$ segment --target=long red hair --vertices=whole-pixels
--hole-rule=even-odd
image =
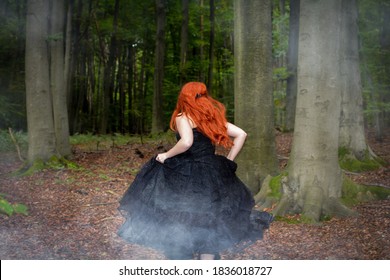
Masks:
[[[175,119],[181,114],[185,114],[196,125],[197,129],[205,135],[215,144],[226,147],[230,147],[234,144],[227,133],[227,126],[226,128],[227,121],[225,116],[226,110],[224,105],[211,97],[208,93],[206,85],[200,82],[189,82],[183,86],[179,94],[177,104],[171,118],[170,125],[172,130],[176,131],[176,124]]]

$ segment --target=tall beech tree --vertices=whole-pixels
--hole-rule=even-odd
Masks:
[[[37,160],[47,161],[53,156],[67,156],[70,152],[66,97],[64,76],[64,50],[62,46],[63,42],[64,22],[64,2],[60,1],[50,4],[50,0],[27,1],[26,38],[26,98],[28,133],[28,162],[30,166]],[[53,11],[49,10],[51,5]]]
[[[250,0],[246,1],[236,0],[234,4],[234,34],[235,94],[235,123],[248,133],[246,143],[237,160],[239,166],[238,173],[240,177],[249,187],[255,193],[259,190],[263,179],[269,174],[274,174],[278,171],[275,147],[272,83],[272,46],[271,0],[264,1]]]
[[[49,32],[48,28],[49,16],[49,0],[40,0],[36,1],[27,1],[27,7],[26,30],[26,56],[25,60],[26,74],[26,103],[27,115],[28,137],[28,161],[31,165],[35,160],[40,159],[45,161],[49,159],[52,155],[56,154],[55,136],[53,116],[53,110],[51,101],[49,79],[49,58],[47,48],[47,40]]]
[[[66,72],[65,61],[65,36],[64,32],[65,28],[65,0],[57,0],[53,2],[52,0],[50,18],[50,33],[49,38],[50,46],[50,91],[52,96],[53,108],[53,114],[55,133],[56,146],[57,152],[61,155],[69,155],[71,151],[69,140],[69,124],[67,106],[67,83],[68,73]]]
[[[298,90],[296,116],[293,145],[289,161],[287,181],[283,185],[282,197],[275,211],[280,216],[288,212],[302,213],[307,220],[318,221],[323,214],[332,215],[348,215],[352,212],[340,203],[342,180],[342,174],[338,162],[339,124],[341,106],[340,83],[340,68],[339,64],[341,55],[340,41],[342,18],[342,1],[336,0],[323,1],[301,0],[298,60]]]
[[[352,160],[357,161],[365,162],[376,159],[372,153],[366,142],[365,134],[363,110],[363,100],[359,54],[358,31],[357,19],[358,13],[356,0],[342,0],[342,14],[340,44],[341,42],[340,59],[341,72],[340,76],[341,80],[341,97],[342,95],[340,122],[340,127],[339,146],[343,151],[343,157],[347,157],[348,161]]]

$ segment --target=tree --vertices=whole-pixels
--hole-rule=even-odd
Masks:
[[[362,78],[365,115],[366,124],[371,126],[375,131],[377,141],[383,141],[384,129],[389,126],[390,98],[389,100],[390,76],[390,38],[389,18],[390,6],[390,2],[387,0],[374,1],[370,0],[358,0],[359,8],[359,21],[360,55],[362,70]]]
[[[214,0],[210,0],[210,36],[209,53],[209,57],[208,78],[208,90],[213,93],[213,80],[214,74],[213,76],[214,66],[214,61],[215,57],[214,53],[215,37],[215,5]]]
[[[235,82],[234,88],[235,94],[235,123],[248,133],[246,144],[237,159],[239,166],[238,174],[255,194],[260,188],[261,182],[268,174],[274,174],[278,171],[275,148],[272,84],[272,51],[271,32],[272,28],[271,21],[271,1],[262,1],[252,0],[244,1],[236,0],[234,8],[234,48]]]
[[[290,0],[290,12],[289,27],[290,25],[289,34],[289,38],[287,58],[287,69],[289,76],[287,80],[286,97],[286,130],[293,130],[294,126],[295,116],[296,101],[297,91],[297,71],[298,49],[299,23],[299,14],[300,0]]]
[[[339,122],[341,101],[340,90],[340,73],[339,64],[340,56],[341,8],[341,1],[335,0],[323,1],[301,0],[300,11],[300,20],[298,62],[298,90],[296,116],[293,145],[288,168],[288,181],[283,184],[283,190],[281,199],[275,211],[279,216],[289,212],[302,213],[305,218],[311,221],[318,221],[322,215],[348,215],[352,212],[338,201],[341,196],[342,176],[338,161]]]
[[[37,160],[47,161],[53,156],[66,156],[70,154],[69,135],[66,96],[64,66],[64,58],[65,52],[63,46],[65,16],[64,15],[64,1],[55,1],[52,6],[53,10],[50,12],[50,0],[27,1],[26,40],[26,92],[28,135],[29,146],[28,151],[28,165],[32,165]]]
[[[66,88],[67,84],[67,74],[65,71],[65,46],[64,42],[65,18],[65,4],[64,0],[60,0],[56,1],[52,1],[52,6],[50,16],[50,56],[50,90],[53,102],[54,122],[56,146],[57,152],[61,155],[69,155],[71,151],[69,140],[69,125],[67,107],[67,92]]]
[[[183,85],[186,79],[186,66],[187,58],[188,40],[188,36],[189,14],[189,0],[182,0],[182,20],[181,33],[180,54],[180,83]]]
[[[111,37],[110,45],[109,50],[108,60],[104,67],[103,84],[102,110],[102,114],[99,132],[103,134],[107,133],[111,124],[110,111],[112,108],[112,97],[114,93],[115,74],[116,70],[117,48],[117,36],[118,22],[119,4],[119,0],[115,0],[115,4],[113,22],[113,29]],[[105,57],[103,54],[103,58]]]
[[[49,8],[49,0],[27,1],[26,38],[26,90],[28,141],[29,145],[28,150],[28,161],[31,165],[35,160],[40,159],[45,161],[49,159],[52,155],[56,154],[56,147],[52,105],[51,101],[49,81],[49,60],[46,41],[48,36]]]
[[[341,80],[341,97],[342,95],[340,122],[340,127],[339,146],[343,152],[343,157],[354,161],[366,162],[374,158],[366,142],[364,126],[362,85],[361,82],[360,67],[357,18],[358,14],[356,0],[342,0],[342,20],[340,41],[341,45],[341,56],[340,60],[341,72],[340,76]]]
[[[152,133],[161,133],[164,129],[163,99],[163,90],[164,68],[165,44],[165,25],[166,23],[165,0],[156,0],[157,31],[156,34],[155,62],[154,79],[153,109],[152,122]]]

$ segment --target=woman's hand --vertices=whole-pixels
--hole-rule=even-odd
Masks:
[[[183,115],[176,118],[176,126],[181,138],[180,139],[169,151],[157,155],[156,160],[162,163],[168,158],[174,157],[175,156],[186,151],[192,146],[193,142],[193,131],[188,119]]]
[[[156,158],[157,161],[161,163],[165,163],[163,162],[168,158],[167,153],[160,153],[162,154],[158,154]]]

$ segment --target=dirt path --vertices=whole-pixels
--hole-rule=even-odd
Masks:
[[[76,149],[74,159],[81,167],[79,170],[46,170],[28,177],[20,178],[5,176],[19,166],[16,156],[11,154],[4,155],[0,161],[0,193],[6,193],[8,201],[25,203],[29,208],[29,216],[16,215],[9,217],[0,214],[0,259],[165,259],[164,255],[154,250],[126,243],[117,236],[116,232],[123,220],[117,210],[118,201],[143,163],[164,147],[148,144],[133,144],[109,150],[86,152]],[[320,225],[293,224],[279,221],[273,223],[267,237],[239,253],[222,253],[222,259],[390,259],[390,199],[362,204],[355,208],[359,216],[345,219],[332,219]],[[369,183],[380,183],[389,186],[389,166],[373,172],[355,175],[354,180]],[[279,134],[277,138],[279,155],[288,157],[291,141],[291,134]],[[385,142],[377,143],[371,139],[371,146],[376,153],[389,161],[390,141],[388,136]],[[286,163],[281,159],[281,167]]]

